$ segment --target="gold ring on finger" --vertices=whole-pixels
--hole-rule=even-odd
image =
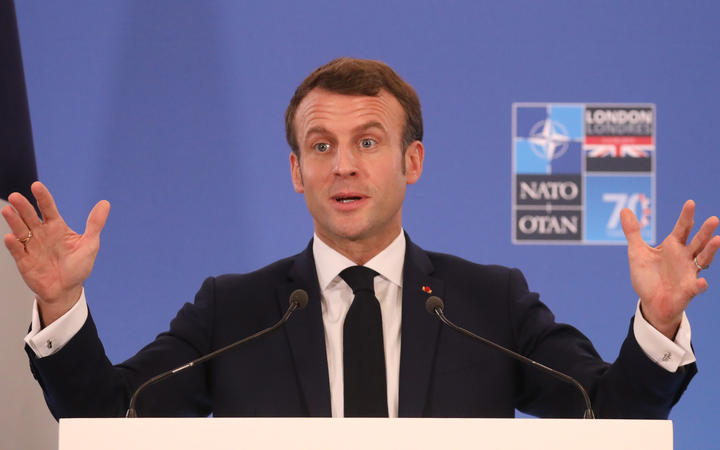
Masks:
[[[27,235],[23,238],[17,240],[24,246],[28,245],[27,244],[33,236],[33,234],[31,230],[29,230]]]

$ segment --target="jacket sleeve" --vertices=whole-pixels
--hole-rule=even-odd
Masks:
[[[632,323],[616,360],[611,364],[602,361],[589,339],[576,329],[568,325],[556,323],[551,312],[538,298],[537,294],[528,291],[527,284],[521,272],[513,268],[509,274],[508,288],[511,322],[518,350],[529,357],[574,377],[583,385],[590,395],[596,418],[633,418],[666,419],[672,407],[678,400],[697,370],[695,363],[680,367],[676,373],[668,372],[648,358],[635,340]],[[544,374],[531,367],[522,367],[519,371],[516,405],[521,411],[543,417],[582,417],[583,399],[575,387]]]
[[[67,417],[124,417],[130,397],[139,385],[151,377],[181,365],[210,351],[214,316],[214,278],[207,278],[197,295],[193,304],[185,304],[171,323],[168,331],[161,334],[152,342],[127,361],[115,366],[110,363],[100,340],[93,320],[90,314],[80,331],[58,352],[45,358],[37,358],[32,350],[26,347],[30,362],[31,371],[41,386],[49,408],[56,419]],[[206,367],[200,366],[191,368],[156,385],[149,386],[138,399],[137,410],[139,416],[204,416],[210,413],[209,392],[206,381]]]

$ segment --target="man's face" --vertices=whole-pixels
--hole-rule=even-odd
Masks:
[[[307,204],[314,221],[315,232],[324,242],[340,251],[354,245],[366,246],[367,250],[380,251],[400,233],[402,207],[406,186],[417,181],[422,171],[423,147],[419,141],[412,143],[403,157],[401,142],[405,121],[405,113],[397,98],[382,90],[378,96],[349,96],[314,88],[300,103],[294,121],[300,156],[299,161],[295,154],[290,155],[292,179],[295,190],[299,193],[304,193]]]

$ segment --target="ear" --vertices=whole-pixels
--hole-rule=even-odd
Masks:
[[[424,154],[424,148],[422,142],[418,141],[414,141],[407,149],[405,153],[405,158],[406,178],[407,184],[413,184],[418,181],[422,173]]]
[[[297,155],[293,152],[291,152],[290,155],[291,177],[294,189],[298,193],[304,193],[304,189],[299,159]]]

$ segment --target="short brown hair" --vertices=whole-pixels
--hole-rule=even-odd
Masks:
[[[405,111],[406,119],[402,137],[403,153],[412,142],[422,140],[423,134],[423,128],[421,108],[419,99],[414,89],[386,64],[380,61],[343,57],[334,60],[320,67],[311,73],[297,88],[290,102],[285,114],[286,140],[293,151],[299,159],[299,147],[294,127],[295,114],[299,105],[309,92],[317,88],[340,94],[349,95],[378,96],[381,89],[385,89],[397,99]]]

